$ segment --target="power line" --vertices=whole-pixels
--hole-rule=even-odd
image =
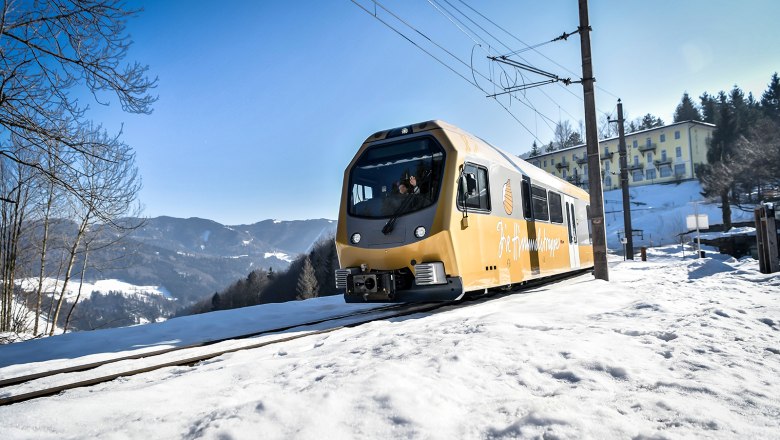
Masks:
[[[510,46],[484,28],[467,14],[462,11],[448,0],[443,0],[443,1],[477,27],[492,38],[507,50],[511,50]],[[461,0],[461,3],[465,4],[471,10],[514,38],[524,44],[524,42],[507,31],[489,19]],[[578,30],[570,33],[566,33],[550,41],[564,40],[575,33],[579,32],[579,28]],[[545,92],[541,89],[538,90],[556,106],[561,107],[559,103]],[[581,101],[583,101],[582,97],[576,94],[564,86],[559,84],[565,91]],[[464,24],[459,20],[463,25],[476,35],[479,34],[467,25]],[[565,110],[564,111],[575,120],[578,119]],[[532,110],[540,115],[536,108],[531,105]],[[559,64],[559,66],[576,75],[576,73],[572,72]],[[551,131],[555,130],[545,122],[545,123]],[[521,76],[525,82],[525,76],[520,72]],[[527,89],[529,87],[523,87],[520,91]],[[505,70],[502,67],[502,71],[507,74]],[[543,45],[547,43],[542,43],[536,46]],[[602,110],[601,114],[607,115]],[[430,4],[432,0],[428,0]],[[520,57],[524,61],[528,61]],[[523,101],[518,99],[519,101]]]
[[[539,86],[544,84],[539,83],[527,84],[526,79],[522,72],[517,70],[523,80],[524,86],[505,86],[496,84],[493,78],[491,69],[491,79],[487,79],[495,86],[501,87],[506,92],[498,94],[496,93],[486,96],[494,98],[499,95],[509,94],[511,100],[514,92],[520,91]],[[428,0],[428,3],[432,5],[438,12],[446,17],[451,23],[453,18],[476,36],[487,46],[491,48],[491,45],[475,31],[449,11],[447,11],[450,15],[444,13],[445,8],[436,2],[436,0]],[[444,0],[448,5],[480,29],[509,50],[509,47],[501,41],[448,1]],[[521,99],[515,98],[521,103],[525,105],[537,114],[543,116],[543,121],[553,133],[554,131],[553,127],[548,124],[545,120],[552,120],[539,112],[529,99],[527,103]],[[455,26],[474,41],[476,45],[483,49],[481,45],[465,32],[461,26]],[[510,75],[502,66],[501,69],[508,81]],[[485,51],[490,59],[491,54],[490,49]],[[473,66],[473,48],[471,68],[475,70]],[[514,84],[518,82],[515,79]]]
[[[552,59],[540,52],[534,47],[530,46],[522,40],[487,17],[469,5],[463,0],[457,0],[488,22],[508,35],[546,59],[574,75],[578,75],[577,73],[571,70]],[[599,86],[595,86],[600,90],[616,98],[620,98],[618,96]]]
[[[354,4],[389,28],[429,56],[441,64],[473,86],[485,93],[488,93],[474,81],[469,80],[465,76],[421,46],[389,23],[373,13],[355,0],[349,0]],[[470,69],[478,74],[486,80],[494,84],[492,80],[473,67],[466,63],[451,52],[438,44],[425,34],[395,14],[379,2],[375,1],[373,3],[377,5],[388,13],[434,45],[445,52]],[[508,113],[535,139],[540,142],[543,142],[505,106],[499,102],[501,106]],[[528,105],[520,100],[519,101],[528,107]],[[540,113],[542,117],[546,117]]]

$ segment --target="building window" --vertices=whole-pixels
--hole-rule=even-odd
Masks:
[[[683,164],[676,164],[674,167],[674,172],[675,176],[684,176],[686,172],[686,166],[683,162]]]
[[[661,134],[660,137],[660,142],[665,142],[665,134]]]
[[[633,148],[638,148],[638,142],[637,140],[633,140],[633,144],[632,142]]]
[[[576,162],[577,158],[577,155],[576,154],[572,154],[572,160]]]
[[[547,160],[544,160],[543,165],[545,167],[547,167]]]
[[[646,170],[646,179],[649,180],[654,180],[656,177],[656,170],[654,169],[650,169]]]
[[[610,147],[606,146],[605,145],[604,150],[605,155],[609,154],[609,148]]]
[[[612,179],[610,175],[607,175],[604,179],[604,183],[605,187],[610,188],[612,185]]]
[[[643,172],[640,170],[634,170],[632,173],[633,181],[635,182],[639,182],[643,180]]]
[[[680,146],[679,146],[675,148],[676,157],[678,158],[682,157],[682,150]]]
[[[639,157],[640,156],[636,155],[634,157],[634,165],[639,165]]]
[[[670,166],[666,165],[659,168],[660,176],[662,178],[668,177],[672,175],[672,171]]]
[[[588,165],[586,164],[584,165],[583,166],[583,175],[587,175],[588,173]]]
[[[551,166],[554,166],[555,164],[555,159],[553,158],[550,159]]]
[[[562,177],[565,179],[567,176],[567,172],[564,168],[564,170],[562,170]]]
[[[605,164],[605,171],[609,171],[610,169],[610,161],[606,161]]]
[[[666,150],[662,150],[661,153],[661,160],[664,161],[667,159],[667,155]]]
[[[674,137],[676,139],[680,139],[680,132],[678,129],[676,132],[675,130]]]
[[[653,153],[650,151],[649,150],[646,154],[647,159],[647,163],[651,163],[653,160]]]
[[[540,167],[540,165],[539,161],[534,161],[534,163],[533,163],[536,167]]]
[[[646,140],[646,145],[647,147],[651,147],[652,146],[652,142],[650,137],[647,137]]]

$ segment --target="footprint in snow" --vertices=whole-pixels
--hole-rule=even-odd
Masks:
[[[774,330],[778,330],[776,326],[776,324],[772,319],[766,318],[762,318],[758,320],[767,325],[773,329]]]

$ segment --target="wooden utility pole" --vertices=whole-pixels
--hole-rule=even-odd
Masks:
[[[603,198],[597,128],[594,86],[595,79],[593,75],[590,39],[590,31],[587,0],[579,0],[579,12],[580,24],[579,31],[581,42],[582,68],[582,81],[584,96],[585,121],[590,201],[590,219],[592,226],[593,249],[594,259],[594,277],[608,281],[609,277],[608,273]]]
[[[626,258],[634,260],[633,239],[631,220],[630,204],[626,146],[625,140],[623,110],[621,100],[618,100],[617,108],[619,139],[619,151],[620,177],[622,193],[623,212],[624,222],[624,235],[626,239],[626,244],[625,248]]]

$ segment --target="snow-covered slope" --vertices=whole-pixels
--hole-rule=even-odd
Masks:
[[[723,223],[721,209],[719,203],[706,203],[701,194],[701,187],[698,181],[686,181],[679,184],[662,184],[632,187],[629,191],[631,204],[632,230],[643,230],[643,238],[634,237],[635,250],[640,246],[648,247],[681,242],[678,234],[686,232],[686,216],[694,214],[696,208],[699,214],[708,214],[710,225]],[[622,248],[618,234],[624,230],[622,199],[622,193],[620,189],[604,192],[604,201],[606,220],[607,243],[610,249],[617,250]],[[753,221],[753,213],[732,209],[732,222]],[[701,202],[695,209],[693,202]]]
[[[686,259],[672,246],[651,250],[648,261],[610,262],[610,282],[593,280],[590,275],[504,297],[481,301],[465,307],[380,322],[224,356],[193,367],[175,367],[0,409],[3,438],[263,438],[267,439],[460,438],[777,438],[780,427],[780,274],[760,275],[755,260],[739,260],[711,253],[703,260]],[[190,341],[254,329],[263,323],[297,322],[304,317],[350,308],[333,297],[199,315],[140,327],[74,334],[0,347],[0,374],[6,375],[26,362],[61,364],[82,362],[80,357],[180,343],[184,335]]]

